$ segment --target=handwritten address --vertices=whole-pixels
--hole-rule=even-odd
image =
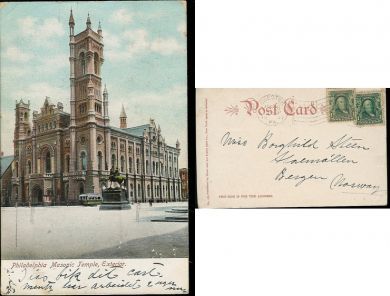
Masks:
[[[280,141],[276,140],[273,132],[269,130],[264,134],[260,136],[257,142],[251,144],[244,136],[238,135],[233,135],[230,131],[226,131],[220,139],[220,145],[226,149],[230,149],[233,147],[240,149],[248,149],[251,145],[261,152],[267,150],[272,152],[272,156],[269,160],[270,163],[279,164],[280,168],[274,177],[274,181],[288,183],[292,184],[295,187],[303,186],[306,182],[326,182],[331,190],[337,190],[344,193],[361,191],[373,195],[382,191],[379,185],[369,183],[364,180],[351,180],[344,172],[339,171],[333,176],[324,175],[317,173],[315,167],[323,164],[332,165],[336,165],[341,164],[340,169],[344,166],[353,166],[358,164],[359,160],[353,157],[349,156],[349,151],[357,151],[360,153],[367,153],[372,148],[363,139],[346,134],[342,134],[327,142],[321,141],[317,138],[293,136],[287,140]],[[299,170],[303,166],[312,168],[313,173],[300,173]],[[321,156],[312,157],[310,151],[315,151],[320,150]],[[238,197],[231,194],[231,197]],[[221,195],[220,198],[227,197]]]

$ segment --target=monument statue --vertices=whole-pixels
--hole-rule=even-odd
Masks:
[[[111,167],[109,177],[108,179],[110,183],[108,188],[103,188],[102,193],[102,203],[99,209],[102,210],[118,210],[129,209],[131,208],[129,202],[127,198],[127,193],[126,189],[122,187],[122,185],[126,179],[125,177],[120,175],[118,168],[114,171]]]

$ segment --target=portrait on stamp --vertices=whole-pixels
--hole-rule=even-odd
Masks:
[[[374,93],[360,94],[356,94],[356,111],[357,109],[356,123],[359,125],[372,124],[376,124],[383,123],[382,107],[382,103],[381,92],[376,92],[378,93],[372,92]]]
[[[354,90],[333,90],[328,92],[329,106],[330,104],[329,113],[329,121],[348,121],[354,119],[354,106],[353,102],[354,98]]]

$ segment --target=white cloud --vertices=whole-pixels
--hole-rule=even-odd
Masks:
[[[29,61],[32,57],[32,55],[28,53],[23,51],[17,47],[15,46],[11,46],[13,47],[8,47],[5,52],[5,57],[12,61],[21,62],[25,62]]]
[[[41,65],[37,68],[41,71],[48,73],[54,73],[59,70],[65,68],[69,67],[68,66],[67,62],[68,58],[66,54],[56,54],[58,55],[50,56],[46,57],[42,59]]]
[[[19,28],[22,36],[30,38],[33,41],[37,43],[44,42],[42,43],[50,42],[50,39],[54,37],[60,37],[65,34],[65,30],[63,24],[56,18],[48,18],[43,20],[35,18],[28,16],[29,17],[22,18],[18,20]]]
[[[6,79],[11,80],[17,78],[23,77],[25,75],[29,74],[27,67],[10,67],[6,66],[8,67],[1,67],[1,73]]]
[[[52,98],[51,102],[55,103],[58,101],[62,101],[65,103],[69,101],[69,88],[64,88],[53,86],[45,82],[40,82],[38,83],[33,83],[27,86],[22,89],[15,91],[11,96],[16,99],[22,98],[27,101],[29,99],[31,103],[33,109],[38,110],[43,104],[44,100],[46,96]]]
[[[179,44],[179,43],[176,39],[172,38],[168,38],[162,39],[164,38],[159,38],[151,42],[151,50],[155,52],[157,52],[164,55],[168,55],[177,52],[183,52],[185,49],[183,45]]]
[[[119,48],[121,44],[119,36],[115,35],[110,32],[106,30],[105,30],[103,35],[105,47],[110,48]]]
[[[125,9],[121,9],[114,11],[111,16],[110,21],[114,23],[125,24],[129,24],[132,22],[133,18],[133,14],[128,11]]]
[[[123,41],[124,47],[118,46],[107,50],[106,55],[111,61],[120,61],[129,59],[133,57],[138,54],[144,54],[149,52],[153,52],[158,53],[162,55],[167,55],[175,53],[185,53],[185,46],[179,43],[178,39],[172,38],[159,38],[151,40],[147,31],[143,29],[136,29],[134,30],[128,30],[122,33],[121,38],[118,37],[118,41],[120,39]]]
[[[184,22],[182,23],[180,23],[177,28],[178,32],[179,32],[185,36],[187,36],[187,30],[186,23]]]

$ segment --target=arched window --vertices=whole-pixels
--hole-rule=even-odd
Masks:
[[[46,169],[46,173],[51,173],[51,158],[50,153],[51,152],[47,151],[45,159]]]
[[[24,114],[24,120],[27,121],[28,115],[26,111]]]
[[[30,159],[27,163],[28,170],[28,174],[31,174],[32,172],[32,168]]]
[[[70,156],[68,155],[67,154],[65,158],[66,166],[66,172],[69,172],[70,170]]]
[[[134,188],[133,184],[130,184],[130,197],[133,197],[133,192]]]
[[[18,169],[18,162],[16,162],[15,165],[15,174],[17,178],[19,176]]]
[[[149,163],[147,159],[146,162],[146,174],[149,174]]]
[[[133,158],[129,157],[129,173],[132,173],[132,159]]]
[[[78,193],[83,194],[84,194],[84,184],[85,183],[81,182],[79,188],[79,189],[80,192]]]
[[[153,176],[155,173],[155,163],[154,161],[152,167],[153,165]]]
[[[85,171],[87,167],[87,163],[86,154],[83,150],[80,155],[81,167],[82,170]]]
[[[139,183],[138,185],[137,192],[137,196],[140,197],[141,193],[141,187]]]
[[[83,51],[81,54],[80,52],[80,65],[81,73],[82,75],[86,74],[86,64],[85,55]]]
[[[103,152],[99,151],[97,156],[98,158],[98,171],[101,171],[102,169],[102,153]]]
[[[149,183],[147,186],[147,197],[150,197],[151,189]]]
[[[94,56],[94,71],[96,75],[99,75],[100,73],[100,66],[99,68],[100,63],[99,58],[99,56],[95,51]]]
[[[137,159],[136,162],[136,173],[139,174],[139,159]]]
[[[159,196],[159,189],[160,189],[159,185],[157,185],[156,192],[156,194],[155,194],[158,198]]]
[[[112,168],[115,169],[116,165],[116,155],[114,154],[112,154],[111,162],[112,164]]]
[[[124,172],[125,163],[125,159],[123,155],[121,157],[121,164],[120,171],[123,172]]]

